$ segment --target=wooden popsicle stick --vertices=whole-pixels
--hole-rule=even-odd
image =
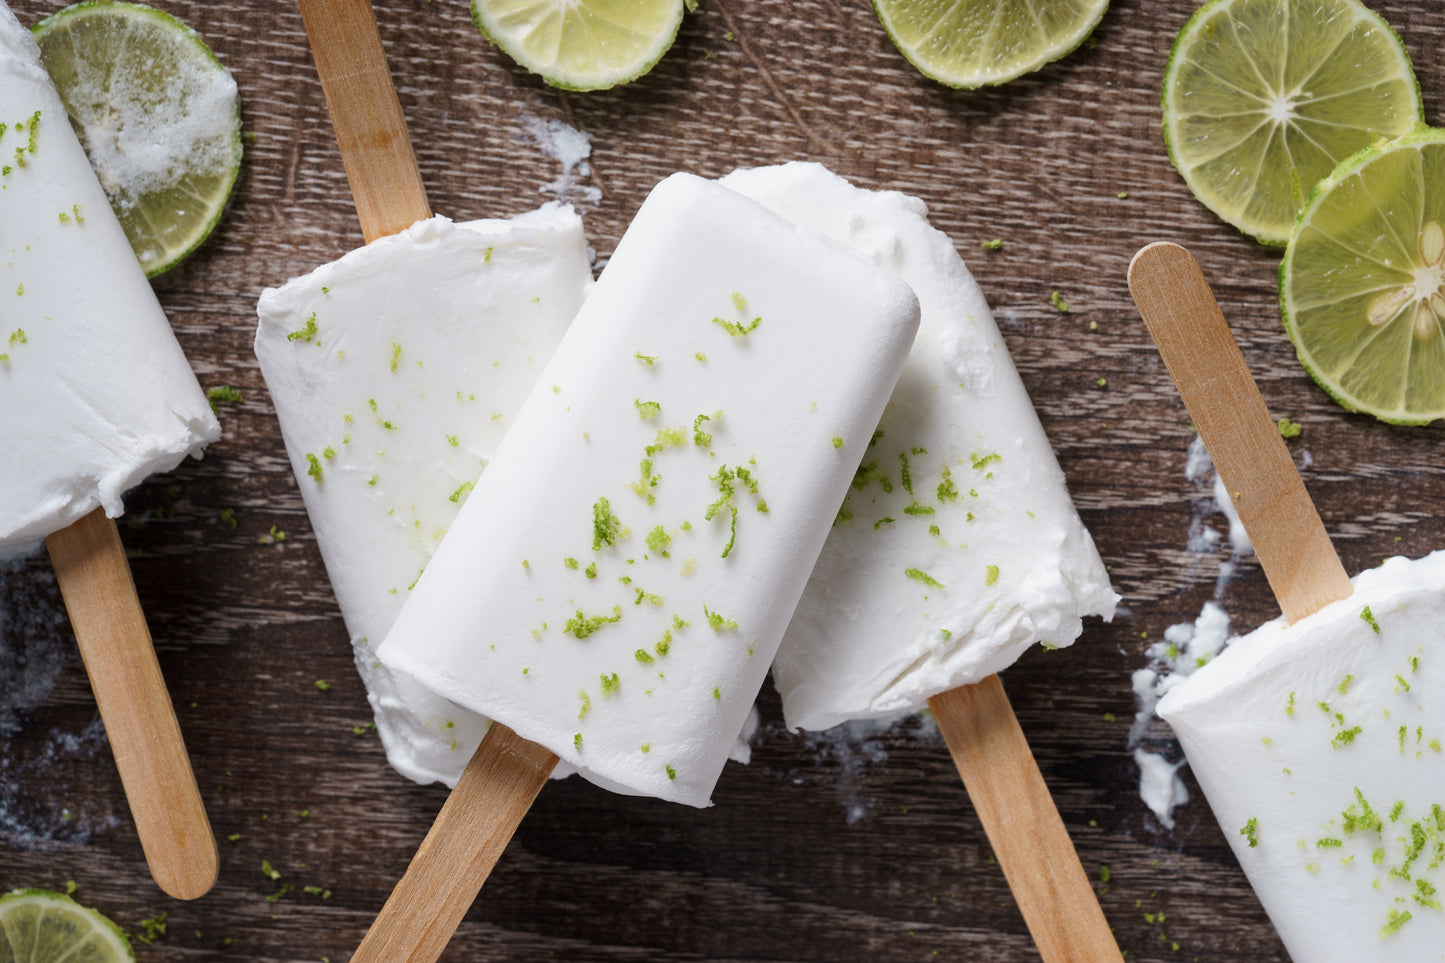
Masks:
[[[352,958],[350,963],[430,963],[437,960],[558,761],[556,754],[519,736],[501,723],[492,724],[405,872]]]
[[[46,543],[151,874],[162,890],[178,899],[196,899],[210,890],[218,875],[218,851],[115,524],[98,508],[66,528],[48,536]]]
[[[1353,592],[1343,567],[1196,260],[1183,247],[1161,241],[1142,248],[1131,261],[1128,276],[1131,293],[1243,523],[1286,620],[1292,623]]]
[[[387,64],[369,0],[300,0],[299,5],[365,238],[368,243],[376,238],[400,232],[415,222],[432,216],[406,125]]]
[[[552,753],[494,722],[473,755],[410,864],[352,958],[352,963],[385,963],[433,961],[439,957],[559,759]],[[368,0],[298,0],[367,243],[394,233],[432,215]]]
[[[1120,963],[1122,955],[997,675],[935,696],[928,702],[1044,963]]]

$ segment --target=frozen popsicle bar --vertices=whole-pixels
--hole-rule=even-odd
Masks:
[[[784,221],[730,190],[689,175],[673,175],[648,198],[377,652],[381,661],[464,707],[500,721],[606,788],[704,806],[761,682],[917,329],[917,301],[904,283],[855,254]]]
[[[513,219],[454,223],[439,215],[369,244],[286,284],[262,292],[255,348],[279,417],[286,447],[365,682],[378,730],[392,766],[415,781],[454,783],[486,730],[487,721],[378,663],[374,652],[379,645],[593,283],[580,218],[567,206],[551,204]]]
[[[922,313],[919,333],[878,429],[852,460],[858,468],[772,668],[789,727],[818,730],[851,720],[922,708],[929,696],[984,679],[1012,664],[1030,645],[1067,646],[1079,637],[1083,615],[1112,617],[1117,599],[1096,549],[1072,504],[1062,473],[981,292],[947,236],[930,226],[924,202],[901,193],[861,190],[817,164],[796,163],[734,172],[721,181],[789,220],[849,245],[904,279],[918,295]]]
[[[102,506],[111,518],[123,513],[122,495],[152,473],[169,470],[219,436],[218,424],[72,130],[63,107],[40,62],[38,47],[5,5],[0,2],[0,411],[5,412],[0,435],[0,558],[34,550],[44,538]]]
[[[1396,557],[1353,578],[1354,594],[1290,625],[1280,617],[1231,644],[1222,654],[1168,693],[1158,705],[1159,714],[1172,725],[1228,841],[1293,959],[1303,961],[1435,960],[1445,947],[1445,698],[1445,645],[1445,551],[1414,561]]]

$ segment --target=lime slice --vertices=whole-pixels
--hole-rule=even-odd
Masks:
[[[683,16],[685,0],[471,0],[473,22],[484,35],[525,68],[540,75],[550,86],[575,90],[597,90],[632,81],[648,72],[673,44]]]
[[[225,207],[240,168],[242,148],[237,86],[229,71],[220,64],[194,31],[166,13],[138,4],[94,0],[69,6],[39,22],[32,30],[47,69],[114,210],[148,278],[165,272],[194,250],[213,230]]]
[[[905,57],[927,77],[953,87],[968,88],[1000,84],[1037,69],[1070,53],[1089,35],[1107,10],[1108,0],[873,0],[874,10],[893,43]]]
[[[1397,424],[1422,424],[1445,416],[1445,221],[1445,131],[1424,127],[1382,147],[1369,147],[1341,164],[1312,194],[1289,241],[1280,272],[1280,294],[1285,327],[1307,372],[1343,406]]]
[[[0,898],[0,961],[25,963],[134,963],[135,956],[128,937],[110,920],[95,910],[82,906],[63,894],[43,889],[16,890]]]
[[[1218,216],[1266,244],[1284,245],[1311,187],[1345,158],[1367,145],[1409,132],[1423,117],[1419,87],[1401,41],[1386,23],[1357,0],[1212,0],[1199,9],[1180,32],[1172,50],[1163,83],[1164,136],[1172,162],[1197,198]]]

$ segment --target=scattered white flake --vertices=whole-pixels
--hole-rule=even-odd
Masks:
[[[911,730],[906,737],[911,740],[929,742],[942,740],[931,712],[905,711],[874,719],[852,720],[826,730],[803,733],[806,746],[816,752],[816,763],[825,769],[829,764],[837,764],[839,771],[834,786],[845,813],[845,822],[850,826],[865,819],[877,802],[862,795],[859,785],[866,767],[884,764],[888,758],[884,743],[879,737],[893,730]]]
[[[560,120],[523,117],[520,123],[541,150],[560,164],[562,172],[560,177],[540,188],[539,193],[550,193],[561,201],[599,203],[602,196],[600,188],[579,183],[591,175],[590,159],[591,139],[589,134],[571,127]]]
[[[1142,749],[1135,749],[1134,758],[1140,769],[1140,797],[1155,814],[1164,827],[1172,830],[1174,826],[1173,810],[1189,801],[1189,792],[1177,772],[1186,762],[1171,763],[1162,755],[1150,753]]]

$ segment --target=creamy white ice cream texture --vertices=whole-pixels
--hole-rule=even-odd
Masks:
[[[0,559],[30,551],[45,537],[101,506],[111,518],[123,513],[122,494],[154,473],[169,470],[219,437],[220,427],[122,230],[114,216],[39,59],[38,47],[4,4],[0,7],[0,226],[0,438]]]
[[[580,218],[567,206],[552,204],[515,218],[454,223],[438,215],[261,294],[256,352],[276,407],[288,453],[369,694],[379,734],[392,766],[412,780],[453,785],[484,733],[488,722],[377,662],[375,652],[415,584],[593,283]]]
[[[445,697],[502,721],[606,788],[704,806],[743,724],[857,462],[893,386],[917,325],[917,300],[902,282],[846,249],[789,224],[735,193],[690,175],[675,175],[658,186],[647,200],[377,653],[384,664],[412,675]]]
[[[810,730],[921,707],[928,697],[1006,669],[1033,643],[1067,647],[1081,634],[1083,615],[1112,616],[1117,600],[1099,555],[1070,498],[1055,457],[982,294],[950,240],[930,225],[923,201],[900,193],[862,190],[816,164],[796,163],[734,172],[721,181],[786,218],[852,247],[903,278],[916,292],[923,310],[919,334],[875,436],[853,459],[859,467],[773,666],[788,726]]]
[[[1158,712],[1174,729],[1225,836],[1295,961],[1437,961],[1445,950],[1445,732],[1445,551],[1414,561],[1395,557],[1353,579],[1354,594],[1290,626],[1278,618],[1235,642],[1159,701]]]

